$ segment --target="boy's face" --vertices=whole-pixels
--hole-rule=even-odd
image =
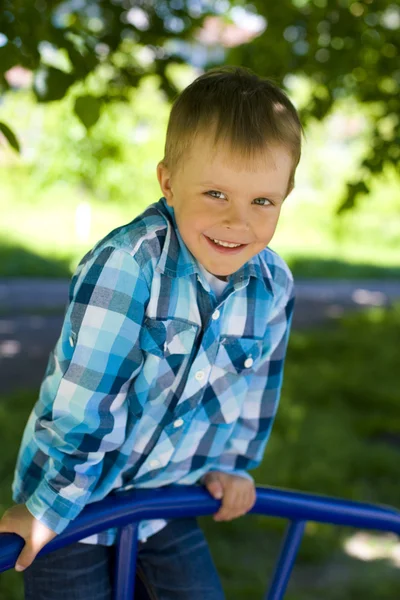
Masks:
[[[180,234],[187,247],[196,259],[206,270],[222,279],[235,272],[243,265],[267,246],[273,237],[287,190],[292,164],[292,158],[288,150],[280,146],[271,149],[268,155],[260,156],[260,161],[250,164],[234,162],[229,153],[220,145],[213,154],[210,137],[204,134],[195,139],[190,154],[176,173],[171,174],[162,161],[157,165],[157,175],[161,189],[169,206],[173,207]],[[226,251],[208,238],[244,245],[236,249]]]

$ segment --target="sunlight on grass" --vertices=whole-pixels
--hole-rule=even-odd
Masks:
[[[337,202],[334,197],[325,197],[323,201],[315,202],[314,196],[319,194],[313,189],[312,197],[308,198],[305,190],[295,189],[285,201],[279,224],[270,246],[288,258],[299,256],[310,258],[317,256],[328,259],[333,258],[352,263],[374,264],[378,266],[400,266],[400,258],[398,250],[400,246],[400,220],[394,217],[400,208],[399,186],[398,179],[392,171],[380,176],[373,186],[372,194],[360,202],[357,209],[337,217],[335,213]]]
[[[371,561],[379,559],[388,559],[392,562],[394,566],[400,567],[400,544],[396,535],[389,533],[382,533],[358,532],[345,540],[343,546],[347,554],[365,561]]]

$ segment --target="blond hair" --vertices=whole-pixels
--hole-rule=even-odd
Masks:
[[[294,178],[301,154],[301,137],[304,131],[295,108],[286,94],[270,79],[260,77],[247,68],[236,66],[224,66],[208,70],[196,79],[180,93],[173,103],[168,123],[163,161],[171,173],[178,170],[183,163],[182,159],[190,153],[191,145],[197,135],[206,132],[212,132],[214,149],[219,142],[226,143],[231,152],[243,160],[253,160],[269,150],[270,146],[283,145],[293,156],[293,165],[289,181],[287,194],[294,185]]]

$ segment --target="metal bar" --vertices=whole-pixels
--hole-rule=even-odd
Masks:
[[[136,568],[136,564],[138,539],[138,527],[139,523],[135,523],[126,526],[120,529],[117,542],[117,546],[115,570],[115,582],[114,587],[113,600],[120,600],[133,599],[134,595]]]
[[[265,597],[266,600],[283,600],[291,573],[303,535],[306,523],[305,521],[292,521],[288,526],[282,545],[273,575],[269,591]]]
[[[57,536],[42,549],[38,556],[44,555],[106,529],[115,527],[120,528],[145,519],[170,518],[186,516],[201,516],[214,514],[219,508],[222,501],[213,499],[203,486],[174,485],[151,490],[145,489],[136,489],[109,496],[102,500],[88,504],[63,532]],[[268,487],[257,487],[257,500],[250,513],[276,516],[294,521],[310,521],[370,529],[381,530],[400,534],[400,511],[392,507],[349,501],[342,499]],[[13,568],[25,541],[17,534],[0,534],[0,572]]]

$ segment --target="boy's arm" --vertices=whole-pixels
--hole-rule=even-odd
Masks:
[[[149,294],[148,287],[136,260],[125,250],[106,247],[84,266],[67,312],[71,317],[65,319],[59,342],[64,360],[61,366],[64,372],[48,413],[36,419],[34,436],[44,457],[49,457],[43,467],[45,474],[32,496],[26,502],[26,507],[34,517],[57,533],[63,531],[70,521],[76,517],[86,504],[102,472],[104,454],[118,449],[124,443],[128,414],[126,396],[129,385],[142,366],[143,360],[138,339]]]
[[[209,471],[218,471],[241,476],[253,481],[252,475],[247,473],[247,469],[255,468],[260,464],[269,438],[279,402],[283,380],[284,364],[291,326],[295,301],[294,284],[291,278],[288,283],[288,290],[285,295],[286,301],[269,322],[263,351],[259,364],[252,377],[247,394],[243,404],[241,412],[226,446],[223,451]],[[204,482],[202,477],[199,482]]]

